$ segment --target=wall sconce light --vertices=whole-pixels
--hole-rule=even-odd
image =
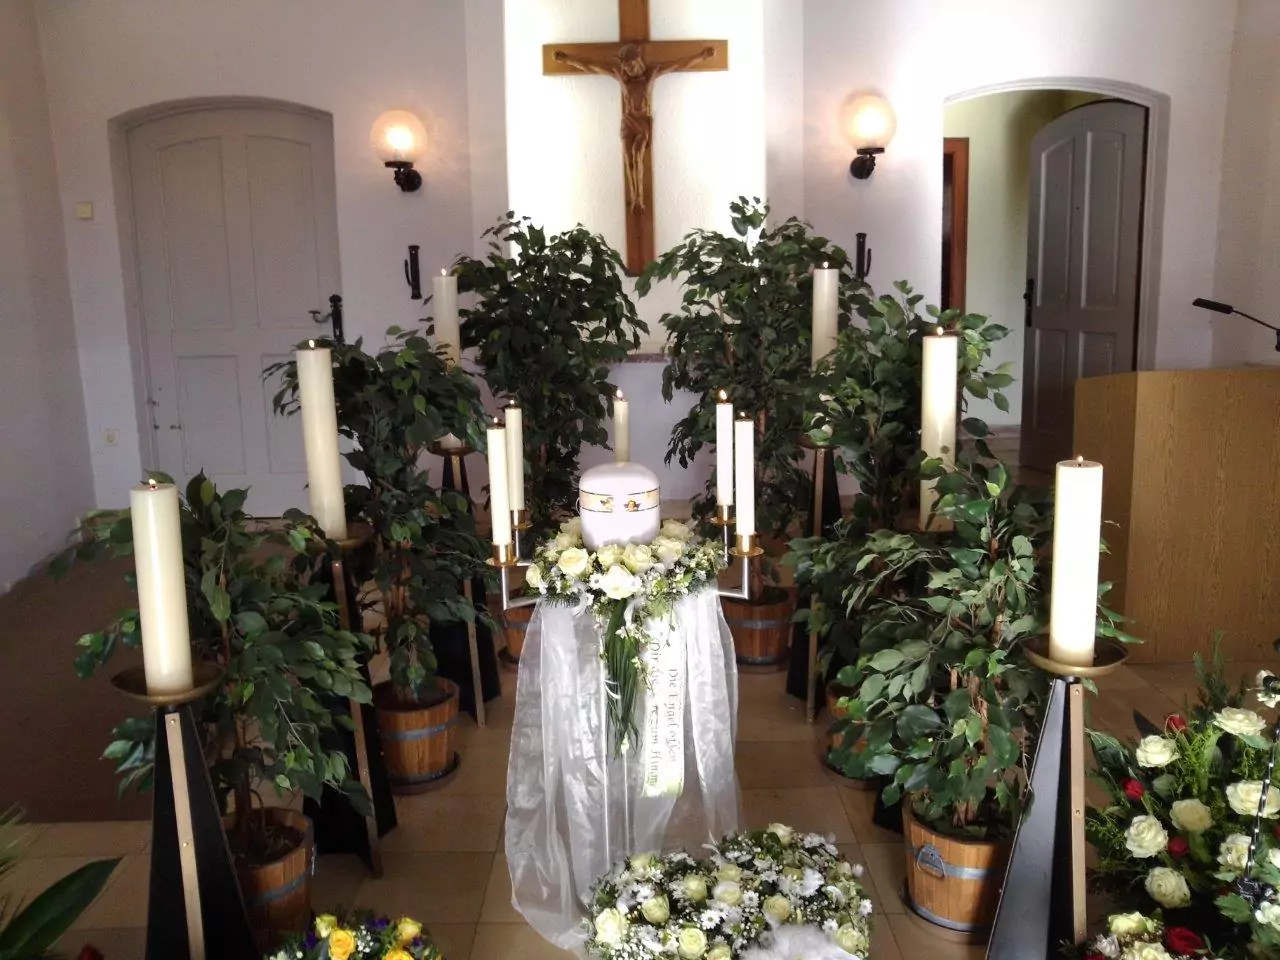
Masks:
[[[405,192],[416,192],[422,185],[422,175],[414,169],[414,160],[420,156],[426,141],[425,127],[417,117],[408,111],[392,110],[381,115],[373,125],[371,133],[371,142],[376,153],[385,166],[393,170],[395,183]]]
[[[884,98],[875,94],[867,94],[856,98],[845,104],[843,122],[846,136],[858,154],[850,165],[850,173],[856,179],[864,180],[870,177],[876,166],[876,156],[883,153],[896,132],[896,117],[890,103]]]

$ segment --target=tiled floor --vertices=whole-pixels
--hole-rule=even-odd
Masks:
[[[370,880],[355,857],[321,857],[313,891],[313,904],[324,910],[340,904],[368,905],[393,914],[411,914],[428,924],[449,960],[534,960],[568,956],[543,943],[512,908],[502,844],[503,797],[513,692],[490,706],[490,727],[480,730],[468,721],[461,733],[462,768],[456,779],[436,793],[399,800],[400,827],[385,841],[386,876]],[[804,724],[801,703],[783,694],[783,676],[779,674],[741,676],[739,767],[746,824],[755,828],[775,820],[834,835],[847,855],[866,864],[868,885],[878,910],[873,955],[877,960],[908,958],[979,958],[984,948],[960,946],[922,933],[905,916],[897,893],[902,881],[901,838],[871,823],[872,796],[839,784],[822,768],[817,743],[824,726]],[[118,855],[124,857],[107,887],[62,945],[69,951],[92,942],[111,960],[131,960],[142,955],[147,873],[148,823],[115,822],[106,824],[43,824],[30,827],[29,854],[6,886],[17,891],[38,890],[93,857]],[[1101,696],[1090,700],[1094,724],[1119,735],[1130,734],[1134,709],[1156,719],[1177,708],[1196,688],[1191,666],[1131,666],[1100,682]],[[1252,676],[1260,664],[1235,664],[1243,675]]]

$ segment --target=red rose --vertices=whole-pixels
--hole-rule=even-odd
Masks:
[[[1189,852],[1189,843],[1184,837],[1176,836],[1168,841],[1167,849],[1172,856],[1180,858],[1186,856]]]
[[[1165,929],[1165,947],[1176,954],[1185,955],[1194,955],[1203,950],[1205,945],[1203,939],[1191,930],[1184,927],[1171,926]]]
[[[1141,800],[1145,794],[1145,790],[1141,783],[1133,779],[1126,779],[1122,785],[1123,792],[1131,800],[1136,802]]]
[[[1165,717],[1165,727],[1175,732],[1183,732],[1187,727],[1187,721],[1180,715],[1175,713]]]

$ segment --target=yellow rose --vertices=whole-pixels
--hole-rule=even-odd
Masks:
[[[590,566],[590,556],[586,550],[581,548],[570,548],[562,552],[557,561],[558,567],[568,576],[572,578],[579,578],[587,572]]]
[[[338,922],[336,916],[329,914],[318,915],[315,922],[314,929],[315,934],[318,939],[327,939],[332,932],[338,927]]]
[[[637,574],[645,572],[654,565],[654,556],[649,546],[642,544],[633,543],[628,545],[623,552],[622,559],[628,569]]]
[[[791,915],[793,907],[787,897],[780,895],[773,895],[765,900],[762,906],[763,911],[767,917],[779,924],[784,923]]]
[[[404,917],[397,922],[396,933],[398,941],[402,945],[411,941],[422,935],[422,925],[418,922],[408,917]]]
[[[740,880],[742,876],[742,869],[735,864],[727,863],[718,868],[716,875],[719,880],[734,881]]]
[[[413,960],[412,955],[400,948],[395,948],[385,954],[382,960]]]
[[[707,950],[708,944],[705,934],[701,929],[694,927],[685,927],[679,933],[677,939],[678,956],[686,960],[698,960],[703,957]]]
[[[355,950],[355,940],[353,935],[350,931],[340,928],[332,930],[328,938],[328,949],[331,960],[347,960]]]

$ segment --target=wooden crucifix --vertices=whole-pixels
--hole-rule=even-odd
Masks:
[[[612,77],[622,86],[622,121],[623,165],[627,232],[626,267],[629,275],[638,275],[655,256],[653,204],[652,147],[653,120],[652,87],[658,77],[678,71],[726,70],[728,66],[728,42],[724,40],[689,40],[651,41],[649,33],[649,0],[619,0],[619,42],[552,44],[543,46],[543,70],[546,75],[586,73]]]

